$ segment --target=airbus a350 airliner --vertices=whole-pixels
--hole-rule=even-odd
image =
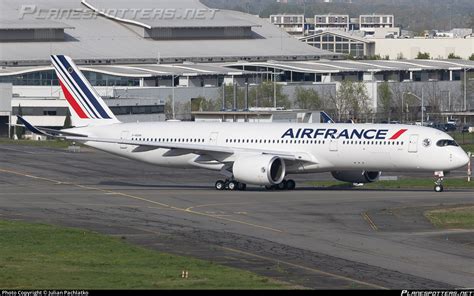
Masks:
[[[443,191],[442,181],[445,173],[465,166],[469,160],[467,155],[451,136],[433,128],[405,125],[369,124],[354,124],[240,123],[205,123],[183,122],[127,123],[119,121],[69,57],[55,54],[51,58],[65,98],[68,102],[76,127],[60,131],[33,126],[21,117],[23,124],[32,131],[43,135],[81,142],[88,146],[123,157],[160,166],[176,168],[201,168],[220,172],[225,178],[214,183],[217,190],[245,190],[247,184],[265,186],[269,189],[292,190],[297,184],[286,176],[294,174],[329,172],[338,180],[356,183],[368,183],[377,181],[382,171],[435,172],[436,180],[434,189],[438,192]]]

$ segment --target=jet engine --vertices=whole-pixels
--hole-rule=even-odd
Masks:
[[[370,183],[375,182],[380,178],[381,172],[356,171],[332,171],[332,176],[336,179],[340,181],[354,183]]]
[[[286,166],[284,160],[277,156],[267,155],[256,155],[247,157],[245,156],[241,157],[234,162],[233,167],[233,175],[236,180],[242,183],[265,186],[266,185],[275,185],[282,182],[286,173]]]

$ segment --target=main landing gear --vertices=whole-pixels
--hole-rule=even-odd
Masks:
[[[226,179],[225,181],[221,180],[218,180],[215,184],[215,188],[218,190],[243,191],[247,190],[246,189],[246,184],[238,182],[234,180]]]
[[[220,180],[216,181],[215,185],[215,189],[221,191],[225,190],[234,191],[245,191],[247,186],[246,184],[238,182],[234,180],[228,179],[224,180]],[[290,179],[291,180],[285,180],[278,184],[264,187],[268,190],[294,190],[296,187],[296,183],[295,181]]]
[[[275,185],[268,186],[268,185],[264,187],[268,190],[294,190],[296,187],[296,183],[294,180],[290,179],[288,180],[284,180],[280,183]]]
[[[434,174],[437,179],[435,182],[434,191],[439,193],[444,191],[444,188],[442,184],[444,180],[444,172],[440,171],[439,172],[435,172],[435,174]]]

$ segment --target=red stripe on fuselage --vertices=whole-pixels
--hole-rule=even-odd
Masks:
[[[409,129],[402,129],[400,130],[389,139],[391,140],[395,140],[397,139]]]
[[[59,82],[60,84],[66,99],[71,106],[79,117],[79,118],[83,119],[87,119],[89,118],[78,104],[77,102],[64,85],[60,79]]]

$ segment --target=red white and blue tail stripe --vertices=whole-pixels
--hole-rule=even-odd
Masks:
[[[103,100],[86,79],[70,57],[62,55],[52,55],[51,60],[57,74],[62,91],[72,110],[79,120],[85,120],[94,122],[101,121],[101,123],[114,123],[119,122]]]

